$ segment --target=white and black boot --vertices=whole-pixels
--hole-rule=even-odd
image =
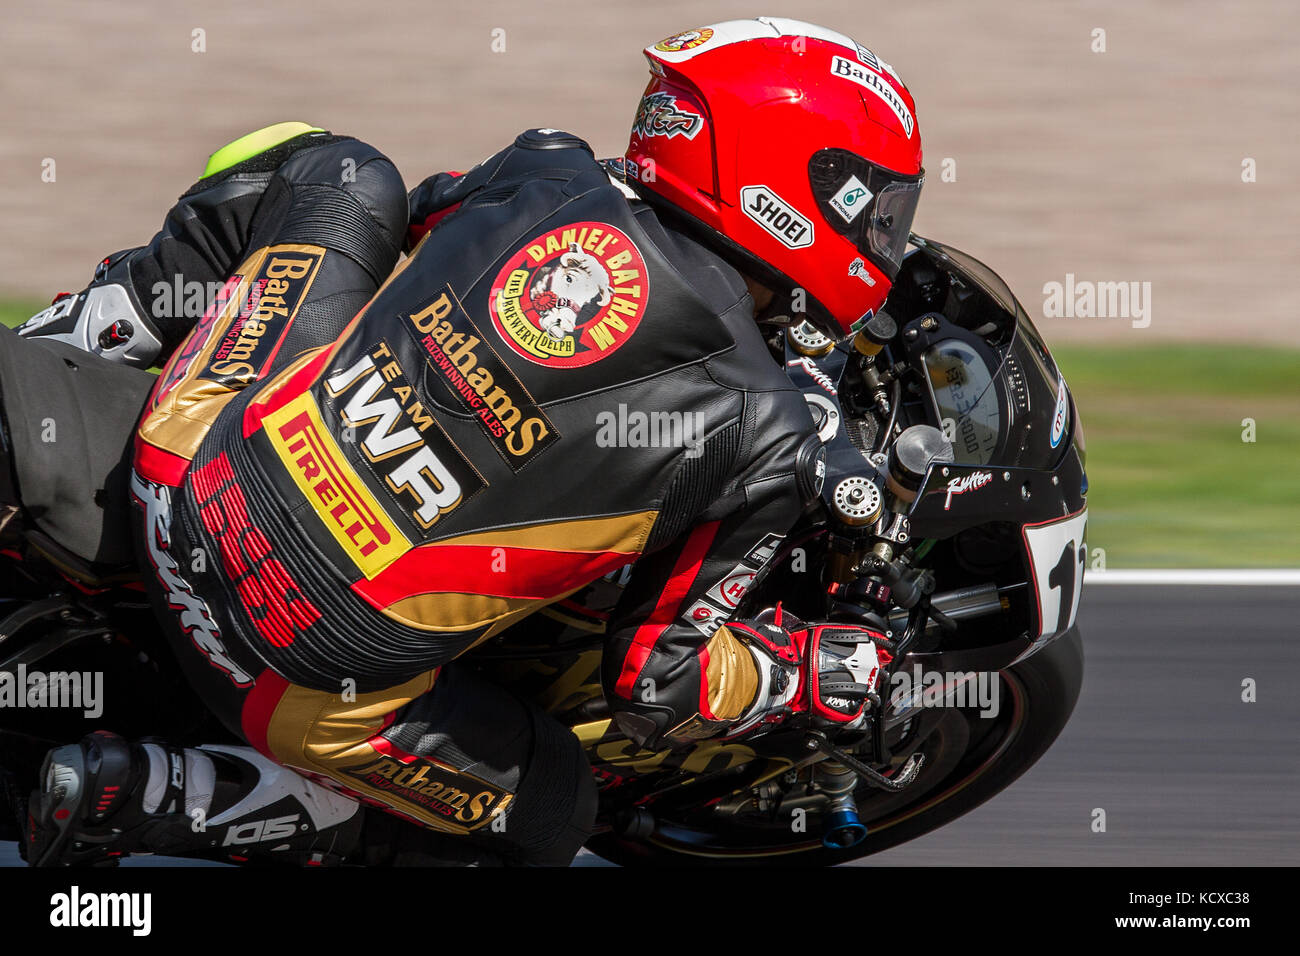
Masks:
[[[155,364],[162,351],[162,337],[154,320],[149,317],[132,282],[130,266],[132,256],[140,250],[132,249],[115,253],[100,262],[88,287],[79,293],[60,293],[49,307],[32,316],[17,329],[19,335],[62,342],[117,362],[147,369]]]
[[[129,742],[115,734],[101,731],[49,752],[42,768],[42,785],[28,801],[28,831],[24,854],[31,866],[113,865],[127,854],[156,854],[225,860],[312,865],[338,864],[357,848],[364,817],[359,803],[275,763],[248,747],[212,745],[184,749],[153,741]]]

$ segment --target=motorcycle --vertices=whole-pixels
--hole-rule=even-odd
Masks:
[[[776,603],[804,620],[886,620],[891,660],[867,730],[835,737],[805,721],[787,720],[754,737],[703,740],[672,750],[644,750],[620,732],[601,693],[600,672],[605,627],[629,569],[616,572],[523,621],[460,659],[486,677],[534,701],[573,731],[586,750],[601,796],[590,851],[624,865],[830,865],[867,856],[937,829],[1009,787],[1050,748],[1070,717],[1083,679],[1082,641],[1076,623],[1086,549],[1085,444],[1076,408],[1045,345],[1006,284],[982,263],[944,244],[914,236],[884,310],[867,318],[854,338],[831,342],[805,323],[779,318],[765,326],[770,348],[805,397],[824,444],[820,495],[786,537],[772,536],[689,613],[702,634]],[[188,691],[150,609],[138,570],[79,567],[51,541],[11,524],[0,533],[0,677],[19,687],[26,672],[104,674],[102,697],[124,705],[92,718],[75,709],[0,709],[0,784],[11,812],[0,811],[0,839],[17,840],[45,752],[97,728],[132,737],[163,734],[182,744],[236,742]]]

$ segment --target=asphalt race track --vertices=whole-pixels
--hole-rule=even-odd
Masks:
[[[870,865],[1300,865],[1300,832],[1295,795],[1300,791],[1300,641],[1300,586],[1087,585],[1080,617],[1087,663],[1085,684],[1073,718],[1053,748],[1010,789],[940,831],[867,859]],[[20,864],[14,844],[0,845],[0,865]],[[1255,681],[1257,702],[1242,702],[1244,679]],[[1106,832],[1092,832],[1093,810],[1104,809]],[[131,860],[127,865],[194,865],[172,860]],[[599,865],[604,861],[584,852],[577,865]]]
[[[941,830],[868,859],[874,864],[963,865],[1295,865],[1300,862],[1296,795],[1300,780],[1300,695],[1295,691],[1300,677],[1300,586],[1231,587],[1087,585],[1079,619],[1085,650],[1085,684],[1071,721],[1050,751],[1007,791]],[[1090,830],[1093,808],[1106,810],[1106,833]],[[1243,679],[1256,680],[1257,703],[1242,703]]]

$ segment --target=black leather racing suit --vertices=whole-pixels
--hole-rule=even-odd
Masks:
[[[186,280],[227,282],[221,302],[173,349],[138,432],[133,484],[155,600],[192,683],[231,728],[272,758],[447,833],[475,831],[507,803],[533,826],[575,813],[574,738],[448,664],[468,648],[612,571],[634,563],[627,588],[611,619],[602,680],[616,721],[636,741],[659,746],[723,733],[758,704],[757,664],[721,623],[813,493],[817,438],[805,402],[770,356],[753,320],[753,304],[739,273],[615,184],[584,143],[566,133],[533,130],[465,175],[439,174],[410,193],[410,219],[431,230],[370,299],[392,262],[401,182],[384,158],[355,140],[306,139],[191,189],[154,242],[131,254],[129,268],[137,292],[182,265]],[[335,152],[366,155],[357,181],[338,187]],[[175,317],[151,330],[169,347],[180,338]],[[531,721],[521,757],[508,746]]]

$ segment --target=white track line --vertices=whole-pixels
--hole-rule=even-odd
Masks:
[[[1084,578],[1084,584],[1131,585],[1166,585],[1295,586],[1300,585],[1300,569],[1120,569],[1104,571],[1086,571]]]

